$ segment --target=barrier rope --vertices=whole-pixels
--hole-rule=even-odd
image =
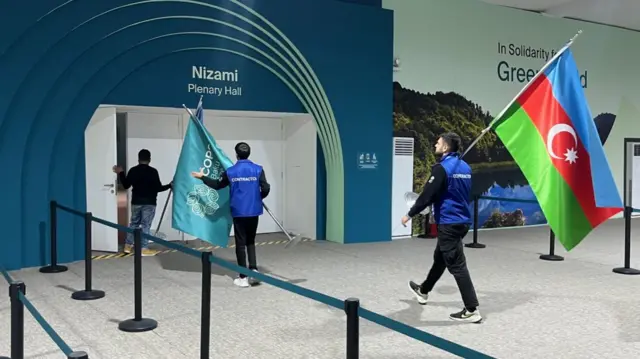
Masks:
[[[215,256],[211,254],[210,258],[210,262],[231,271],[243,274],[249,277],[253,277],[263,282],[279,288],[305,297],[341,310],[344,309],[344,301],[334,297],[290,283],[283,281],[267,275],[244,268]]]
[[[105,220],[98,217],[93,216],[92,219],[96,222],[105,225],[105,226],[113,228],[126,233],[132,233],[134,232],[132,228],[113,223]]]
[[[387,328],[405,335],[419,341],[426,343],[455,355],[465,358],[484,359],[495,358],[439,337],[416,328],[405,324],[371,311],[361,307],[359,309],[359,316],[370,321]]]
[[[70,213],[81,217],[85,215],[86,214],[82,212],[66,206],[56,203],[57,208]]]
[[[167,241],[146,233],[141,233],[142,237],[154,242],[160,244],[164,246],[198,258],[202,257],[202,252],[198,251],[198,250],[174,243]]]
[[[45,331],[64,354],[68,356],[73,352],[71,349],[42,316],[33,305],[25,296],[22,292],[18,292],[18,296],[20,300],[29,311],[34,318],[40,325]]]
[[[433,346],[459,356],[466,358],[488,359],[493,357],[487,355],[439,337],[363,308],[359,308],[359,316],[370,321],[394,331],[398,332],[419,341]],[[345,309],[345,303],[340,299],[275,278],[267,275],[244,268],[215,256],[212,254],[208,257],[211,263],[232,271],[257,279],[273,286],[341,310]],[[191,248],[190,248],[158,238],[152,235],[144,233],[141,235],[149,240],[181,252],[194,257],[200,258],[203,253]]]
[[[336,298],[305,288],[272,277],[267,275],[244,268],[215,256],[211,254],[210,262],[229,270],[235,272],[248,276],[253,277],[263,282],[319,302],[339,309],[344,309],[344,302]],[[185,246],[167,241],[146,233],[141,235],[149,240],[167,247],[197,258],[201,258],[202,252]]]
[[[363,318],[394,331],[401,333],[414,339],[456,355],[466,358],[493,359],[492,357],[418,329],[371,311],[360,307],[358,315]],[[241,274],[258,279],[260,281],[307,298],[341,310],[345,310],[345,302],[337,298],[309,289],[257,272],[239,266],[209,253],[210,263]],[[141,233],[142,237],[161,245],[200,259],[203,254],[197,250],[156,237],[150,234]],[[65,354],[71,353],[70,349],[40,315],[34,307],[29,303],[29,309],[38,321]],[[127,233],[133,233],[133,229],[107,221],[97,217],[93,217],[93,221]],[[507,201],[537,203],[535,200],[516,200],[482,196],[478,199],[495,199]],[[84,213],[72,210],[68,211],[83,217]],[[26,307],[28,302],[21,293],[21,301],[23,297]]]

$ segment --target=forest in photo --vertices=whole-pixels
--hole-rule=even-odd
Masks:
[[[437,162],[434,153],[434,146],[440,134],[451,131],[460,134],[464,147],[469,146],[489,124],[494,117],[480,106],[456,92],[447,92],[423,93],[403,87],[399,82],[393,82],[394,103],[393,107],[394,137],[414,137],[414,192],[420,193],[430,174],[431,166]],[[538,203],[517,202],[512,200],[535,200],[535,196],[526,179],[513,159],[496,134],[490,131],[464,157],[473,170],[472,196],[492,197],[496,199],[482,199],[478,201],[479,213],[479,226],[485,228],[520,226],[546,223],[546,219]],[[600,113],[594,120],[600,139],[604,145],[617,116],[610,113]],[[417,218],[413,223],[413,233],[423,233],[423,218]]]
[[[493,117],[490,113],[460,94],[453,92],[422,93],[402,87],[398,82],[394,82],[394,104],[393,109],[394,137],[413,137],[415,142],[414,155],[414,192],[420,193],[430,174],[431,167],[436,161],[434,146],[440,134],[451,131],[460,134],[465,148],[489,125]],[[526,180],[511,156],[495,133],[489,131],[471,150],[464,158],[471,165],[474,174],[472,192],[473,197],[479,195],[501,198],[530,200],[535,198]],[[487,199],[479,201],[479,221],[482,227],[499,227],[546,223],[538,203],[527,203],[507,202]],[[422,218],[414,221],[414,233],[422,233]]]

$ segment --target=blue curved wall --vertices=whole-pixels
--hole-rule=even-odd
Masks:
[[[84,150],[84,130],[98,104],[178,107],[184,103],[194,107],[200,95],[188,90],[188,84],[242,87],[242,96],[204,95],[205,107],[210,109],[303,112],[315,114],[322,151],[319,156],[318,209],[318,238],[347,243],[390,240],[391,141],[392,133],[392,12],[375,7],[335,1],[294,0],[242,1],[231,0],[181,1],[85,0],[43,0],[20,2],[1,0],[0,5],[0,136],[0,163],[5,172],[0,181],[3,191],[0,245],[0,262],[10,269],[45,264],[48,257],[48,203],[51,199],[81,210],[86,210]],[[59,256],[61,263],[83,258],[83,220],[61,212],[58,220]],[[238,82],[218,82],[192,78],[192,66],[238,72]],[[377,169],[364,171],[357,168],[357,157],[360,152],[375,152],[380,163]]]

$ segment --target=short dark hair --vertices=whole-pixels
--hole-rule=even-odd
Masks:
[[[150,151],[146,149],[143,149],[139,151],[138,156],[138,161],[150,161],[151,159],[151,155]]]
[[[235,147],[235,151],[238,158],[239,159],[243,160],[244,159],[248,159],[250,155],[251,151],[250,147],[247,143],[243,142],[239,142]]]
[[[447,132],[440,135],[440,137],[445,143],[449,148],[449,152],[458,153],[462,151],[462,147],[463,147],[461,138],[457,133],[453,132]]]

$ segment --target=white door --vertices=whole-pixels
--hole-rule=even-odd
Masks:
[[[316,238],[316,183],[317,155],[316,149],[317,137],[315,125],[311,115],[300,115],[298,116],[290,116],[283,118],[283,126],[285,142],[284,159],[284,183],[282,187],[284,196],[284,216],[281,220],[287,230],[311,238]]]
[[[117,162],[116,107],[106,107],[100,106],[96,111],[85,131],[85,157],[87,201],[87,211],[92,212],[94,216],[113,223],[118,223],[118,205],[116,191],[117,187],[117,176],[113,173],[112,168]],[[92,228],[92,249],[96,251],[118,252],[118,234],[116,229],[94,222]]]

